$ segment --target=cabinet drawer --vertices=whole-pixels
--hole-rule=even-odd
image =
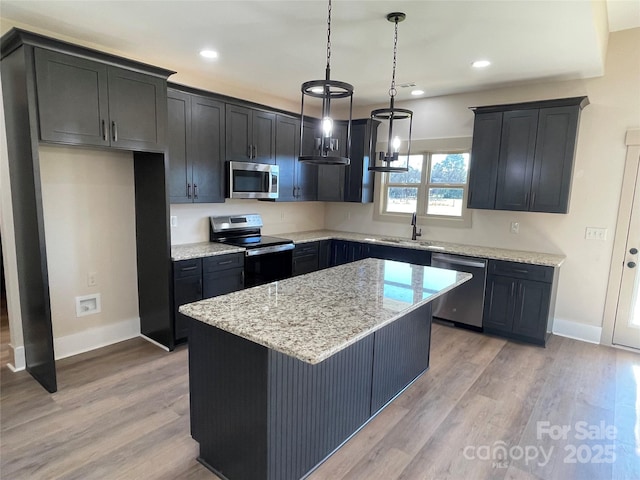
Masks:
[[[244,267],[244,253],[237,253],[235,254],[229,254],[206,257],[203,260],[203,273],[210,273],[235,268]]]
[[[534,265],[514,262],[491,260],[489,262],[489,274],[506,276],[515,278],[540,281],[549,283],[553,282],[554,268],[549,266]]]
[[[173,262],[174,278],[181,278],[195,275],[200,276],[202,272],[202,262],[200,258],[194,259],[177,261]]]
[[[317,255],[319,251],[319,242],[312,242],[300,244],[295,246],[293,253],[294,258],[302,256],[311,255]]]
[[[244,270],[241,268],[235,268],[222,271],[217,273],[209,274],[205,274],[203,277],[203,298],[209,298],[229,293],[243,289],[244,285]]]

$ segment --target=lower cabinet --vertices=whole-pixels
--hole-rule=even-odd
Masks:
[[[486,288],[483,321],[483,328],[485,332],[541,345],[545,345],[548,334],[550,320],[553,316],[553,303],[557,281],[557,270],[552,267],[490,260]]]
[[[244,288],[244,253],[237,253],[185,260],[173,262],[173,288],[174,340],[179,341],[187,340],[188,332],[188,319],[177,311],[179,306],[199,300],[229,293]]]
[[[363,243],[344,240],[333,240],[331,251],[331,265],[333,266],[351,262],[367,258],[374,258],[399,261],[425,266],[429,266],[431,262],[431,252],[423,250],[376,244]]]
[[[296,246],[293,252],[292,259],[292,276],[295,276],[313,272],[319,269],[319,242],[310,242],[297,245]]]

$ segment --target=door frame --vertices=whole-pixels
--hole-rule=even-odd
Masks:
[[[626,255],[626,247],[628,231],[632,212],[632,206],[636,177],[636,173],[640,167],[640,128],[627,130],[625,141],[627,149],[615,235],[604,311],[603,326],[600,342],[602,345],[613,346],[620,348],[628,348],[613,344],[613,338],[616,316],[617,305],[624,268],[624,262]]]

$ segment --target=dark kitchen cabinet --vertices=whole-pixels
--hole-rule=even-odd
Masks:
[[[309,242],[296,245],[292,255],[292,276],[295,276],[313,272],[319,270],[319,256],[320,242]]]
[[[368,252],[370,257],[375,258],[398,261],[419,265],[427,266],[431,266],[431,252],[424,250],[376,244],[370,244]]]
[[[325,201],[338,201],[364,203],[373,203],[374,173],[368,170],[370,163],[369,149],[371,137],[373,137],[373,143],[376,143],[378,123],[368,119],[352,120],[351,151],[349,166],[335,166],[319,165],[318,170],[318,200]],[[343,122],[338,125],[339,148],[342,154],[346,155],[347,124]]]
[[[110,65],[97,61],[40,48],[35,48],[35,64],[40,134],[41,141],[78,145],[107,146],[136,151],[160,151],[164,148],[166,123],[166,79]]]
[[[208,97],[173,88],[168,89],[168,119],[169,193],[170,203],[224,203],[224,186],[223,169],[225,128],[224,103]]]
[[[181,342],[187,338],[189,327],[188,318],[178,312],[178,308],[182,305],[204,299],[233,292],[244,288],[244,253],[237,253],[177,261],[173,262],[173,303],[174,325],[174,339]]]
[[[283,115],[277,115],[276,126],[276,163],[279,167],[280,174],[279,179],[280,180],[278,201],[309,201],[317,199],[317,182],[318,166],[302,163],[298,161],[300,150],[300,119]]]
[[[275,164],[276,142],[276,113],[264,111],[227,103],[226,108],[226,160],[237,161],[247,161],[261,163]]]
[[[469,180],[469,208],[560,213],[568,213],[572,174],[580,111],[589,103],[587,97],[572,98],[474,108],[475,118]]]
[[[545,345],[553,313],[555,300],[555,291],[557,284],[557,270],[552,267],[523,264],[512,262],[490,260],[485,296],[483,320],[483,328],[486,332],[541,345]]]
[[[187,337],[189,325],[187,317],[178,312],[178,306],[203,299],[202,278],[202,259],[187,260],[179,261],[173,263],[173,284],[174,290],[173,294],[174,314],[174,339],[179,340]]]
[[[360,260],[369,257],[369,244],[365,243],[355,242],[343,240],[332,240],[332,247],[331,266],[335,266]]]

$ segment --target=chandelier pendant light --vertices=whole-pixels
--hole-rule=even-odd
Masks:
[[[353,86],[347,83],[330,79],[331,39],[331,0],[328,1],[327,38],[327,59],[324,79],[304,82],[301,87],[302,94],[301,109],[300,149],[299,162],[322,165],[349,165],[350,161],[351,137],[351,126],[353,102]],[[341,125],[336,124],[331,114],[331,110],[337,102],[342,105],[348,101],[349,105],[348,110],[349,114],[347,122]],[[307,107],[310,102],[315,105],[314,111],[321,110],[321,118],[313,120],[314,129],[305,129],[305,124],[311,117],[305,118],[305,98],[307,98]],[[346,126],[345,144],[341,145],[339,139],[341,126],[343,133]],[[346,107],[341,107],[341,111],[346,111]]]
[[[386,151],[377,152],[372,135],[370,146],[371,156],[373,163],[369,168],[370,171],[381,172],[408,172],[408,163],[402,167],[391,164],[399,161],[399,155],[408,157],[410,153],[413,111],[395,107],[395,96],[397,92],[395,84],[397,57],[398,23],[404,21],[406,17],[405,13],[394,12],[387,15],[387,20],[395,24],[394,37],[392,78],[389,91],[390,101],[389,108],[376,109],[371,112],[371,119],[379,125],[385,125],[387,129]]]

